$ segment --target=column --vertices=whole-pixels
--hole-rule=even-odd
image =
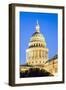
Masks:
[[[44,52],[44,60],[45,58],[45,50]]]
[[[32,52],[32,61],[33,59],[33,50]]]
[[[39,49],[39,59],[41,56],[41,51]]]
[[[36,51],[36,60],[37,58],[37,49]]]
[[[39,58],[39,50],[37,50],[37,58]]]
[[[42,57],[44,60],[44,51],[42,51]]]
[[[33,61],[34,59],[34,49],[33,51]]]
[[[41,50],[41,59],[43,55],[43,50]]]
[[[35,58],[35,49],[34,51],[34,60]]]

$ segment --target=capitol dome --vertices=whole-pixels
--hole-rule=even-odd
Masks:
[[[46,44],[45,39],[41,33],[40,32],[40,27],[38,23],[38,22],[37,20],[36,31],[32,36],[30,39],[29,46],[30,47],[40,47],[38,46],[42,47],[46,47]]]
[[[40,27],[38,23],[38,22],[37,20],[36,30],[35,34],[34,32],[31,38],[30,39],[29,46],[26,50],[26,60],[28,65],[44,65],[48,59],[48,48],[46,48],[46,44],[45,39],[41,33],[40,31]]]

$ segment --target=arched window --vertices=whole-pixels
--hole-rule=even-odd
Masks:
[[[35,48],[35,43],[34,46]]]
[[[40,42],[39,45],[40,47]]]
[[[42,43],[41,46],[42,48]]]
[[[41,43],[40,46],[41,48]]]
[[[38,44],[36,44],[36,47],[38,47]]]

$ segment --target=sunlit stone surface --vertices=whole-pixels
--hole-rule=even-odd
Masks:
[[[52,74],[52,75],[56,75],[58,71],[58,67],[57,69],[58,65],[58,56],[56,55],[49,60],[48,57],[48,53],[49,51],[47,47],[46,46],[46,42],[44,37],[40,31],[40,26],[38,22],[38,20],[36,26],[36,31],[32,36],[30,39],[28,46],[28,48],[26,50],[26,64],[25,65],[21,65],[20,68],[20,72],[25,72],[25,71],[30,69],[31,68],[39,68],[40,70],[43,69]]]

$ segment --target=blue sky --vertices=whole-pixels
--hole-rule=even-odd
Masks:
[[[20,12],[20,64],[25,64],[26,62],[26,49],[28,48],[28,44],[32,35],[36,30],[36,28],[35,30],[37,20],[38,20],[40,27],[40,31],[43,35],[45,38],[47,45],[48,50],[49,48],[48,57],[50,58],[54,56],[56,53],[57,55],[58,49],[58,15],[57,14],[49,13],[39,13],[25,12]]]

